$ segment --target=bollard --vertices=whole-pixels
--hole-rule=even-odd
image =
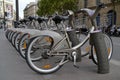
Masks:
[[[90,44],[94,46],[96,52],[98,64],[98,73],[103,74],[109,73],[109,64],[108,57],[108,53],[105,43],[103,35],[102,37],[102,32],[100,31],[96,31],[98,32],[94,32],[90,34]]]
[[[72,47],[77,45],[78,43],[79,45],[79,39],[77,37],[76,33],[74,29],[69,30],[67,31],[69,38],[72,43]],[[77,62],[80,62],[81,60],[81,51],[79,47],[77,50],[78,55],[77,53]]]

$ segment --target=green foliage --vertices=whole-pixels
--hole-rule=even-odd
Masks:
[[[120,2],[120,0],[110,0],[113,2]]]
[[[77,1],[79,0],[40,0],[38,3],[38,9],[37,14],[41,16],[44,15],[50,15],[56,12],[56,11],[60,13],[64,11],[69,9],[70,10],[76,10],[77,8]]]
[[[116,2],[120,2],[120,0],[115,0]]]

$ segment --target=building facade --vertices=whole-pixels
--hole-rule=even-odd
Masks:
[[[5,11],[5,15],[6,19],[11,19],[9,20],[13,19],[13,0],[3,0],[5,1],[1,0],[0,1],[0,18],[3,18],[4,17],[4,13]],[[4,4],[4,5],[3,6],[3,4]]]
[[[40,0],[35,0],[35,2],[38,2]]]
[[[120,13],[119,15],[120,11],[120,2],[119,1],[117,2],[117,0],[116,1],[116,2],[113,3],[111,0],[79,0],[80,2],[79,1],[80,4],[78,5],[82,5],[78,8],[89,8],[93,10],[95,10],[96,6],[100,3],[104,3],[106,7],[107,8],[101,9],[101,10],[97,17],[96,16],[96,21],[98,26],[107,26],[105,25],[109,26],[116,25],[116,26],[120,26]]]
[[[13,0],[0,0],[0,20],[1,24],[5,19],[5,23],[8,25],[6,26],[12,26],[12,20],[14,19],[13,12]]]
[[[36,12],[37,10],[37,3],[35,2],[31,2],[25,7],[24,12],[24,18],[28,18],[30,16],[37,16]]]

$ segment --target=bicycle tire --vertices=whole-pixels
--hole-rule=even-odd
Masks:
[[[10,36],[12,32],[13,31],[9,30],[8,36],[8,40],[10,43]]]
[[[106,39],[107,42],[105,42],[107,47],[108,53],[108,60],[110,61],[111,58],[113,53],[113,43],[111,38],[106,34],[102,34]],[[91,58],[93,62],[97,65],[98,63],[96,53],[94,49],[94,46],[92,46],[91,49]],[[109,43],[108,44],[108,42],[109,42]]]
[[[18,52],[18,43],[21,36],[21,35],[20,31],[16,36],[14,40],[15,47]]]
[[[5,33],[6,38],[8,39],[9,30],[7,29]]]
[[[11,45],[12,43],[12,38],[15,32],[14,31],[11,33],[10,40]]]
[[[25,55],[26,49],[25,50],[26,47],[23,48],[24,41],[29,37],[28,33],[26,33],[22,35],[18,43],[18,50],[22,58],[25,59]],[[27,46],[27,44],[24,45]]]
[[[52,38],[49,36],[44,36],[46,35],[42,36],[44,35],[40,36],[39,36],[31,38],[29,43],[28,44],[27,48],[26,52],[27,50],[26,55],[26,60],[29,67],[34,71],[38,73],[47,74],[55,72],[60,69],[62,65],[59,64],[65,60],[65,56],[57,56],[59,57],[53,56],[48,56],[46,55],[48,51],[49,51],[52,46],[54,42]],[[31,55],[31,51],[34,44],[34,42],[35,44],[37,40],[39,43],[39,38],[41,43],[39,46],[40,46],[38,51],[39,51],[40,55],[40,58],[42,58],[38,60],[40,60],[39,63],[41,64],[37,64],[37,60],[33,61],[31,58],[32,55]],[[52,39],[52,43],[51,41],[50,43],[46,41],[45,44],[47,45],[43,45],[42,42],[45,42],[41,40],[43,39],[44,41],[45,37],[47,37],[51,39]],[[57,62],[55,61],[59,60],[60,62],[59,63]],[[58,59],[61,57],[61,60]],[[32,53],[33,54],[35,55],[35,53]],[[37,54],[37,51],[35,51],[36,52]],[[57,63],[57,65],[55,64]],[[42,48],[43,47],[45,48]],[[48,47],[50,48],[47,48]],[[47,58],[48,57],[50,58]],[[44,61],[46,62],[43,62]]]
[[[14,31],[11,31],[9,38],[10,43],[11,43],[13,34],[14,34]]]
[[[15,33],[13,34],[11,42],[13,46],[15,46],[14,41],[15,38],[17,34],[17,32],[13,32]]]

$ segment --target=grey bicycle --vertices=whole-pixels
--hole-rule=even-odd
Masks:
[[[98,6],[95,11],[94,11],[90,9],[82,9],[76,12],[79,13],[86,13],[89,17],[92,24],[92,26],[89,31],[87,35],[85,37],[83,41],[82,41],[78,44],[74,46],[72,46],[72,42],[70,41],[68,33],[67,34],[68,29],[66,29],[65,25],[63,25],[64,35],[60,35],[60,34],[54,31],[44,30],[45,34],[40,35],[32,38],[28,44],[26,52],[26,60],[29,67],[36,72],[41,73],[47,74],[50,73],[54,72],[61,68],[64,64],[70,61],[73,61],[73,65],[76,67],[78,67],[76,63],[79,56],[76,55],[81,55],[78,53],[78,49],[80,49],[88,40],[89,42],[90,34],[90,33],[95,31],[97,28],[97,27],[94,23],[94,19],[97,15],[101,9],[102,7],[103,9],[103,4],[102,4]],[[110,59],[112,55],[113,46],[112,43],[111,39],[105,34],[103,34],[104,37],[106,41],[105,42],[107,46],[108,54],[108,59]],[[97,60],[95,49],[93,45],[89,45],[91,46],[91,50],[87,50],[90,51],[93,58],[94,58],[94,62],[97,64],[98,61]],[[64,18],[62,17],[60,17],[59,20],[64,20]],[[70,15],[74,13],[70,11],[69,12]],[[101,59],[104,59],[102,56]],[[86,54],[81,54],[83,55],[87,54],[85,53]]]

